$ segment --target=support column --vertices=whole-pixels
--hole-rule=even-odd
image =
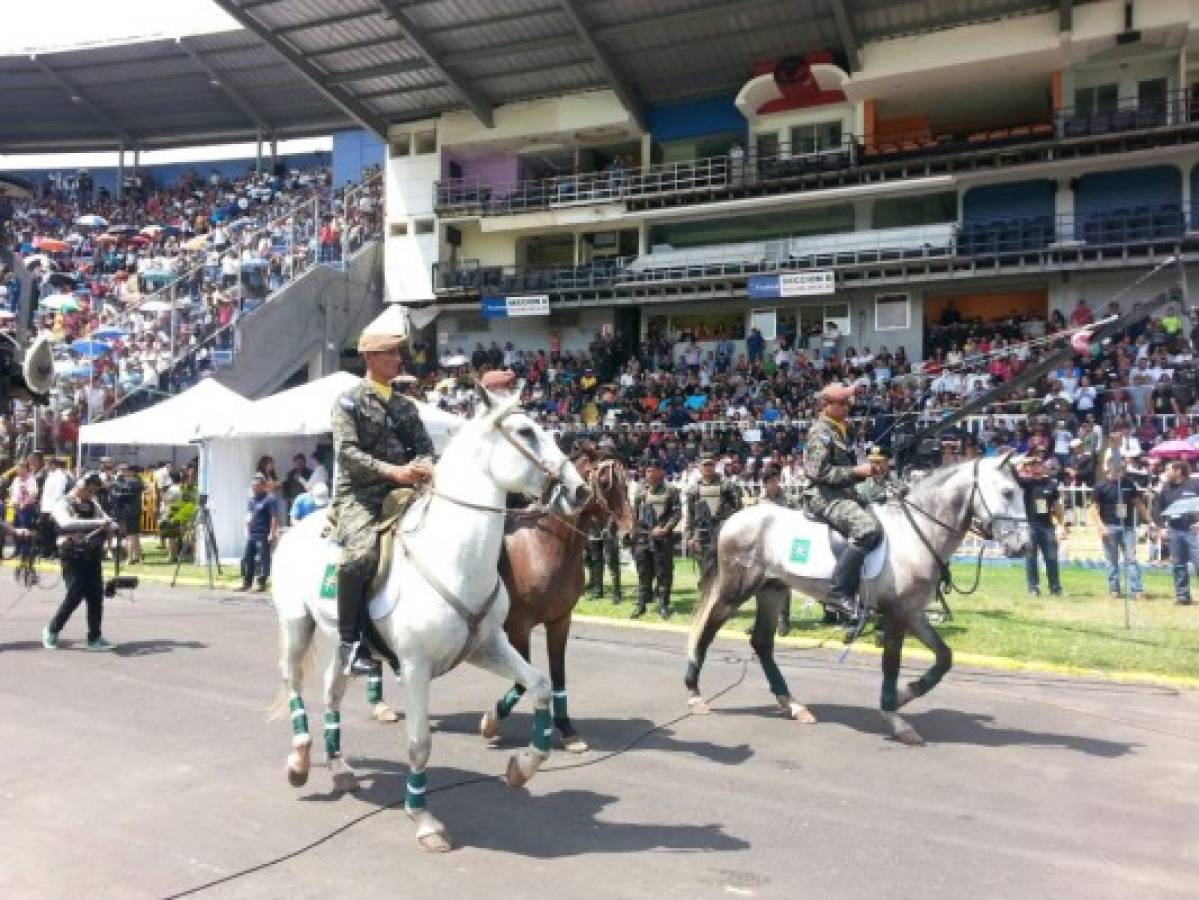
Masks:
[[[272,137],[270,144],[270,148],[272,171],[278,162],[278,142],[276,138]]]
[[[1181,175],[1181,204],[1186,230],[1192,230],[1194,219],[1191,173],[1191,169],[1185,165],[1180,165]]]
[[[118,149],[117,181],[116,196],[119,201],[123,201],[124,197],[125,163],[125,148],[122,143]]]
[[[1072,241],[1076,239],[1075,216],[1075,195],[1070,185],[1071,179],[1063,177],[1057,180],[1057,190],[1055,196],[1055,211],[1056,233],[1058,242]]]
[[[255,173],[260,175],[262,171],[263,151],[263,134],[261,128],[256,130],[256,146],[255,169]]]

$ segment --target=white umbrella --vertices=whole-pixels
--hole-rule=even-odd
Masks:
[[[74,224],[89,228],[106,228],[109,224],[106,219],[98,215],[92,214],[87,214],[79,217],[75,219]]]
[[[156,313],[167,312],[171,310],[171,304],[162,300],[148,300],[138,307],[139,311],[149,313]]]

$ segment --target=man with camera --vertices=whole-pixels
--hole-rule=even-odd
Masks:
[[[117,531],[117,526],[104,512],[96,498],[104,482],[97,471],[89,471],[63,496],[55,503],[51,513],[58,534],[57,543],[66,591],[64,600],[44,630],[42,636],[43,646],[48,649],[56,649],[60,632],[81,602],[87,604],[87,650],[110,651],[114,646],[101,636],[102,611],[104,591],[101,567],[106,538]]]

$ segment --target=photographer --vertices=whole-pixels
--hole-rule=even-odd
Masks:
[[[58,534],[58,547],[67,593],[61,605],[43,631],[43,646],[49,649],[57,648],[59,633],[80,603],[87,601],[87,650],[107,651],[115,648],[101,636],[102,609],[104,590],[101,567],[106,538],[117,530],[116,524],[104,513],[96,497],[103,484],[100,473],[92,471],[85,474],[72,490],[58,500],[51,512]]]

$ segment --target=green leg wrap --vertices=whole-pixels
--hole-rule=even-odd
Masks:
[[[379,675],[369,675],[367,682],[367,698],[369,703],[376,704],[382,701],[383,697],[383,688],[382,677]]]
[[[407,776],[406,786],[405,808],[409,810],[418,810],[426,808],[426,798],[427,776],[425,772],[411,773]]]
[[[534,749],[542,753],[548,753],[550,749],[550,744],[552,732],[550,713],[550,709],[538,707],[535,712],[531,744]]]
[[[777,664],[773,658],[766,658],[760,657],[760,662],[772,693],[776,696],[790,696],[789,688]]]
[[[934,688],[940,682],[946,672],[934,666],[926,672],[915,682],[910,685],[915,696],[919,697],[924,695]]]
[[[555,691],[552,695],[552,713],[554,721],[563,720],[568,720],[567,694],[566,691]]]
[[[880,707],[883,712],[895,712],[898,708],[897,675],[885,675],[883,678],[880,701]]]
[[[326,753],[330,756],[340,755],[341,740],[340,715],[339,711],[326,711],[324,718],[324,732]]]
[[[289,701],[289,705],[293,735],[300,736],[309,734],[309,726],[305,708],[301,698],[293,695]]]
[[[498,716],[502,719],[507,717],[511,712],[525,692],[525,688],[520,685],[515,685],[496,703],[496,711]]]

